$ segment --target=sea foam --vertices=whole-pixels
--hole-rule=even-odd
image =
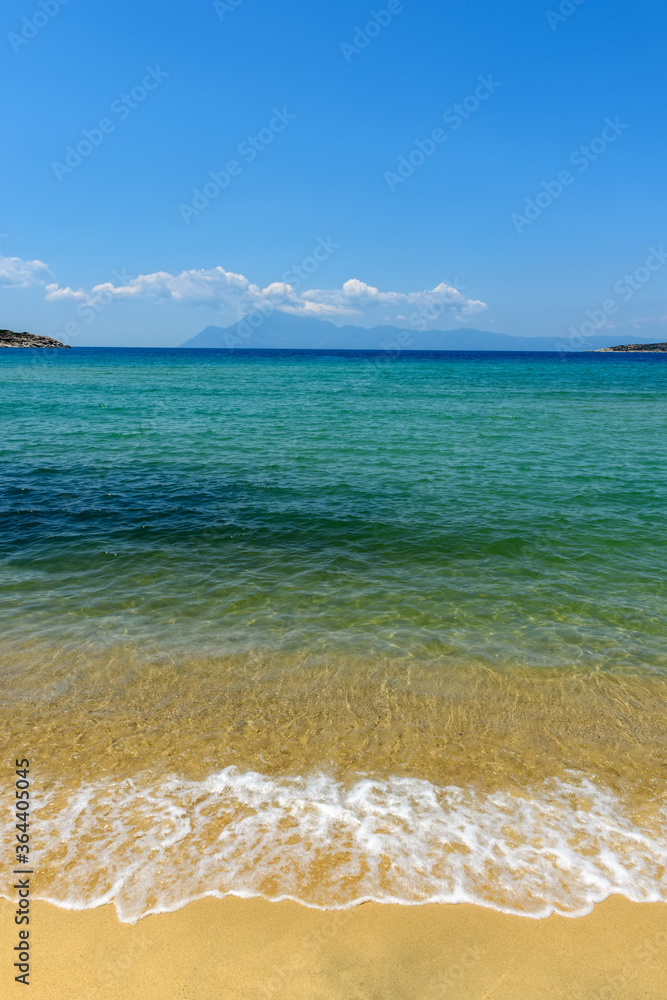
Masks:
[[[294,900],[316,908],[344,908],[366,900],[407,904],[468,902],[538,918],[557,912],[577,917],[590,911],[594,903],[616,892],[636,901],[667,900],[667,816],[663,810],[639,825],[615,793],[574,772],[567,781],[553,779],[526,793],[435,786],[425,780],[403,777],[384,780],[362,777],[344,784],[322,773],[305,778],[274,777],[229,767],[200,781],[142,775],[124,781],[91,783],[71,792],[55,787],[35,805],[35,861],[44,898],[65,908],[82,909],[113,902],[122,921],[133,922],[147,914],[174,910],[199,897],[230,895]]]

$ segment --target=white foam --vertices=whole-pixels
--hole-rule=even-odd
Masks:
[[[438,786],[414,778],[359,779],[349,786],[321,774],[305,778],[277,778],[229,767],[201,782],[143,776],[117,783],[107,782],[83,786],[63,800],[63,789],[54,789],[35,806],[33,833],[37,870],[56,872],[42,897],[65,908],[82,909],[113,902],[122,921],[132,922],[149,913],[174,910],[199,897],[233,895],[295,900],[312,907],[341,908],[367,900],[408,904],[465,901],[540,918],[555,912],[576,916],[589,912],[594,904],[615,892],[637,901],[667,900],[667,814],[661,812],[658,823],[638,827],[611,790],[599,787],[585,776],[573,774],[567,782],[552,779],[527,795]]]

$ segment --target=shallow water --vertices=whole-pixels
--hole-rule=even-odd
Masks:
[[[0,354],[1,461],[0,665],[4,694],[0,725],[7,757],[32,757],[40,892],[62,904],[86,906],[113,898],[124,920],[210,892],[290,896],[312,905],[346,905],[361,899],[469,899],[524,913],[581,912],[613,890],[641,900],[665,896],[665,750],[667,473],[665,463],[667,359],[656,355],[403,354],[392,361],[370,354],[79,349],[66,352],[25,351]]]

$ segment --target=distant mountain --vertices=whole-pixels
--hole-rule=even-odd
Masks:
[[[209,326],[182,344],[182,348],[199,348],[348,349],[385,351],[418,350],[527,351],[569,351],[596,350],[618,344],[623,335],[590,337],[584,344],[574,342],[568,337],[520,337],[468,328],[461,328],[445,332],[436,330],[421,331],[400,329],[392,326],[379,326],[369,329],[352,326],[337,326],[327,321],[277,312],[265,317],[260,313],[253,313],[228,328]]]

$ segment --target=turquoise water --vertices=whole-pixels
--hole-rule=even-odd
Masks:
[[[664,666],[667,487],[665,456],[667,365],[662,357],[444,355],[379,364],[366,356],[128,350],[80,350],[69,353],[7,352],[0,356],[4,430],[0,453],[3,470],[2,629],[7,638],[27,634],[147,641],[219,651],[264,645],[415,654],[476,650],[484,658],[559,665],[583,658],[602,664]]]
[[[664,872],[660,820],[664,748],[659,726],[667,673],[665,559],[667,536],[667,357],[662,355],[411,353],[391,358],[362,353],[77,349],[0,351],[2,559],[0,565],[0,668],[11,691],[5,732],[31,744],[62,785],[48,822],[56,844],[59,824],[73,828],[71,794],[82,794],[80,764],[92,770],[98,803],[121,801],[116,840],[146,817],[173,839],[173,800],[185,816],[205,783],[211,810],[271,812],[276,794],[296,826],[315,802],[336,802],[339,824],[320,841],[303,831],[311,853],[359,835],[355,822],[385,798],[389,816],[420,799],[411,837],[395,828],[382,849],[401,873],[392,886],[364,870],[316,880],[306,852],[290,874],[277,875],[285,848],[275,828],[228,834],[234,850],[255,858],[250,869],[219,858],[218,827],[199,831],[198,850],[211,861],[204,882],[216,890],[291,896],[316,905],[342,905],[360,898],[435,899],[469,898],[521,912],[584,911],[591,900],[619,890],[634,898],[659,898]],[[567,848],[573,879],[565,899],[538,856],[514,858],[529,894],[457,869],[443,876],[442,847],[459,806],[479,843],[520,793],[527,843],[548,835]],[[127,887],[114,900],[126,919],[202,894],[174,863],[174,884],[163,898],[154,886],[137,888],[127,862],[94,825],[81,830],[76,849],[91,843],[90,870],[100,863]],[[584,835],[566,810],[572,795],[598,802],[586,834],[598,848],[607,832],[619,859],[617,868],[578,869],[571,852]],[[49,896],[66,905],[94,905],[105,897],[59,873]],[[646,850],[629,875],[623,851],[639,835]],[[30,713],[29,736],[13,719],[18,707]],[[441,790],[439,804],[422,805],[425,786]],[[359,781],[377,781],[369,806]],[[455,787],[463,800],[441,798]]]

